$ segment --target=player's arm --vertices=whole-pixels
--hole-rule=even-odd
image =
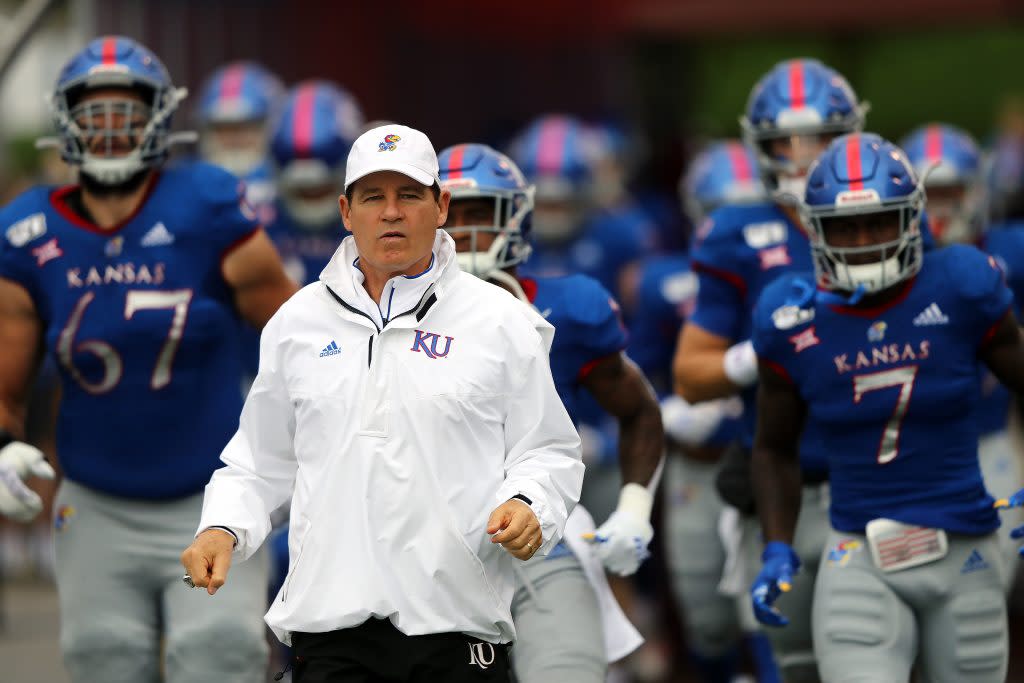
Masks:
[[[766,625],[780,627],[788,624],[788,620],[773,605],[781,593],[789,590],[794,576],[800,568],[800,560],[791,546],[801,501],[801,475],[798,454],[799,439],[806,416],[806,405],[783,370],[766,361],[759,365],[759,381],[757,401],[757,429],[752,451],[751,477],[765,544],[762,556],[762,566],[750,589],[753,612],[758,621]]]
[[[223,261],[222,268],[223,277],[233,290],[236,305],[241,317],[260,330],[283,303],[298,290],[298,285],[287,276],[276,249],[264,231],[260,229],[244,242],[227,253]]]
[[[604,409],[617,419],[619,426],[619,455],[623,484],[616,510],[596,531],[592,538],[597,555],[608,570],[622,576],[633,574],[648,555],[647,547],[654,535],[650,520],[654,493],[659,479],[661,458],[664,450],[664,433],[661,420],[661,411],[656,396],[639,368],[621,352],[602,359],[591,368],[581,382]]]
[[[689,403],[694,403],[728,397],[753,384],[757,378],[757,359],[749,340],[734,343],[744,318],[750,315],[745,300],[745,291],[737,276],[698,271],[699,285],[695,310],[692,318],[682,326],[673,363],[674,391]]]
[[[29,522],[42,510],[42,500],[22,482],[31,476],[54,478],[54,472],[38,449],[20,440],[24,438],[26,410],[33,380],[41,359],[42,325],[30,295],[24,288],[7,279],[0,278],[0,385],[0,513],[15,520]]]
[[[762,362],[760,366],[757,402],[757,427],[752,452],[752,483],[765,541],[780,541],[791,545],[801,500],[801,474],[798,453],[799,441],[806,415],[806,405],[789,378],[783,375],[784,371],[772,364]]]
[[[7,279],[0,278],[0,347],[3,351],[0,355],[0,429],[9,432],[14,438],[23,438],[27,406],[33,380],[41,359],[42,325],[30,295],[24,288]]]
[[[993,328],[988,339],[983,344],[979,353],[981,359],[998,379],[1003,384],[1018,394],[1024,394],[1024,336],[1014,313],[1011,309]]]
[[[676,393],[690,403],[694,403],[732,396],[748,385],[735,383],[726,372],[726,357],[732,348],[750,350],[734,352],[742,355],[738,360],[747,371],[756,363],[752,350],[747,346],[734,345],[730,339],[712,333],[691,322],[686,322],[681,330],[673,362],[673,374]]]
[[[581,382],[603,409],[616,418],[619,426],[619,458],[623,484],[634,483],[645,486],[652,482],[663,452],[664,440],[660,409],[656,396],[639,367],[620,352],[602,359],[591,368]]]

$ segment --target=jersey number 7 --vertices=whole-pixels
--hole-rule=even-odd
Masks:
[[[899,437],[901,426],[909,404],[918,367],[914,366],[907,366],[853,377],[854,403],[860,403],[865,393],[878,390],[899,387],[898,399],[892,413],[883,430],[877,455],[877,463],[886,465],[897,457],[899,450]]]
[[[123,374],[123,361],[115,349],[108,343],[98,340],[87,340],[76,343],[75,338],[80,327],[86,309],[96,296],[93,292],[87,292],[79,299],[66,325],[58,336],[57,355],[60,362],[84,390],[92,394],[102,394],[110,391],[117,385]],[[150,388],[155,391],[165,387],[171,382],[171,368],[175,354],[182,338],[193,293],[191,289],[169,291],[129,290],[126,296],[124,315],[126,320],[130,320],[138,310],[169,309],[173,311],[168,335],[159,352],[150,380]],[[88,381],[73,363],[73,354],[83,352],[91,353],[100,359],[104,368],[103,377],[97,382]]]

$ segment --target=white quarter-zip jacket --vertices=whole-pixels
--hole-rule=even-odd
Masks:
[[[238,535],[236,554],[245,560],[259,547],[270,531],[270,513],[291,498],[288,577],[265,618],[278,637],[288,644],[291,632],[321,632],[356,626],[371,617],[388,618],[406,635],[460,631],[497,644],[515,639],[510,609],[515,583],[513,558],[485,532],[493,508],[520,493],[529,499],[543,531],[542,555],[560,539],[568,515],[578,499],[583,475],[579,438],[556,392],[547,359],[553,328],[535,311],[505,291],[459,270],[451,237],[439,229],[430,268],[415,278],[395,277],[385,287],[391,314],[370,299],[353,272],[357,255],[353,238],[347,237],[319,279],[284,304],[262,332],[259,372],[244,406],[238,431],[222,452],[223,467],[214,474],[206,490],[200,529],[225,525]]]

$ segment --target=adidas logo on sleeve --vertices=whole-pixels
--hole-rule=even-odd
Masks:
[[[333,339],[319,354],[320,357],[324,357],[336,355],[340,355],[340,349]]]
[[[936,303],[933,302],[913,319],[913,326],[928,326],[945,325],[949,323],[949,318],[941,310]]]

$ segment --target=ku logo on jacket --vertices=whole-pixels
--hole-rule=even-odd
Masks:
[[[411,351],[416,352],[423,352],[431,359],[444,358],[448,356],[454,338],[450,336],[444,336],[445,341],[443,351],[439,349],[440,334],[416,329],[414,331],[415,335]]]

